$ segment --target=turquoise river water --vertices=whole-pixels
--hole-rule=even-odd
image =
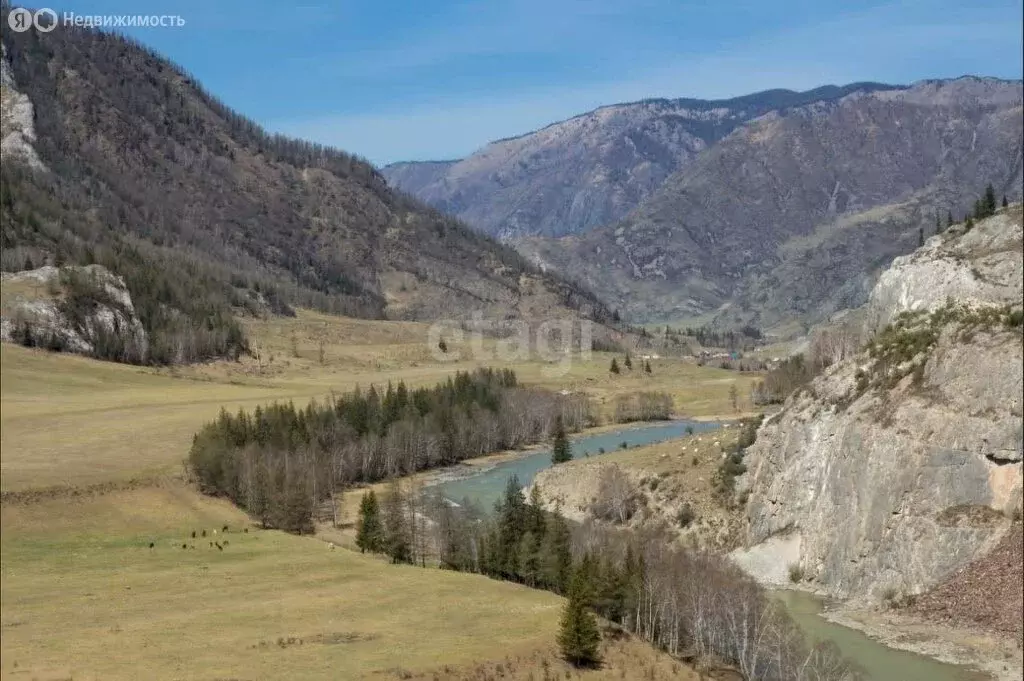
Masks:
[[[824,604],[812,595],[800,592],[781,590],[773,593],[787,608],[797,623],[810,639],[833,641],[848,659],[854,661],[871,681],[977,681],[986,677],[959,667],[942,663],[927,657],[887,647],[856,630],[829,622],[821,616]],[[491,508],[502,492],[510,475],[517,475],[522,486],[529,485],[538,472],[550,466],[551,450],[545,449],[471,473],[464,477],[439,483],[437,487],[446,498],[457,503],[468,499],[485,509]],[[599,456],[602,450],[609,452],[618,450],[624,442],[630,447],[647,445],[685,436],[689,427],[696,433],[717,429],[720,424],[681,420],[674,420],[574,438],[572,444],[574,457]]]

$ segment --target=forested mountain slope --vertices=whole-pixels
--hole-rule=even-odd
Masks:
[[[770,111],[820,101],[830,101],[856,91],[868,92],[891,87],[865,82],[842,87],[828,86],[805,92],[772,90],[726,100],[656,99],[606,106],[524,135],[492,142],[466,158],[453,161],[395,163],[382,170],[388,182],[457,217],[486,233],[507,238],[539,235],[556,236],[578,234],[622,218],[663,183],[666,178],[737,127]]]
[[[26,270],[48,264],[100,264],[124,280],[151,341],[149,361],[188,361],[237,352],[243,342],[232,316],[243,310],[285,312],[295,304],[348,315],[413,319],[462,318],[477,310],[504,318],[567,315],[605,320],[609,313],[591,294],[553,275],[539,272],[514,251],[388,186],[383,177],[365,161],[333,149],[271,135],[215,99],[189,75],[151,51],[121,36],[64,26],[45,35],[34,31],[4,34],[3,122],[4,156],[0,216],[4,271]]]
[[[620,306],[633,318],[651,320],[711,316],[726,324],[753,323],[768,329],[796,321],[796,332],[838,310],[864,303],[876,275],[896,256],[910,251],[935,230],[937,217],[945,226],[948,211],[958,221],[988,182],[1013,201],[1021,196],[1024,131],[1021,81],[966,77],[949,81],[923,81],[909,88],[857,91],[841,98],[772,112],[744,124],[681,167],[622,221],[576,236],[554,240],[534,238],[519,245],[536,259],[589,284],[610,304]]]

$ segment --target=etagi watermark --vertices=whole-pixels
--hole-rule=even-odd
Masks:
[[[555,378],[567,375],[575,358],[585,362],[591,359],[593,344],[593,325],[592,321],[570,318],[552,319],[532,324],[523,320],[487,320],[477,311],[469,321],[442,320],[434,323],[428,329],[428,348],[433,359],[440,362],[452,362],[464,359],[483,361],[517,362],[539,360],[547,363],[540,371],[547,377]],[[494,341],[489,344],[485,341],[489,338]]]
[[[33,28],[40,33],[52,32],[58,25],[93,28],[122,28],[133,27],[156,28],[175,28],[184,26],[186,21],[178,15],[84,15],[68,12],[58,15],[54,9],[44,8],[34,11],[18,7],[11,10],[8,16],[9,27],[16,32],[24,32]]]

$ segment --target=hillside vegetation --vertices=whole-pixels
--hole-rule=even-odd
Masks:
[[[244,349],[234,314],[287,313],[296,305],[358,317],[411,319],[464,318],[474,311],[494,317],[586,316],[603,322],[611,315],[590,293],[553,275],[541,273],[513,251],[391,188],[369,163],[337,150],[269,134],[210,95],[190,76],[150,50],[126,38],[89,29],[69,27],[60,31],[4,34],[4,132],[22,134],[22,153],[4,153],[0,202],[0,238],[3,271],[17,271],[49,264],[100,264],[124,279],[151,342],[146,362],[162,364],[235,354]]]
[[[710,315],[722,326],[750,324],[781,333],[798,334],[836,312],[864,304],[876,278],[895,257],[911,252],[951,214],[959,222],[988,183],[993,185],[998,198],[1021,199],[1024,92],[1020,81],[966,77],[947,81],[924,81],[907,88],[871,90],[774,111],[737,127],[730,134],[684,163],[624,218],[581,234],[556,240],[531,237],[517,245],[531,257],[583,282],[631,320],[677,320]]]
[[[504,669],[515,678],[536,678],[546,670],[560,678],[577,678],[552,647],[561,599],[553,594],[471,575],[406,566],[391,566],[378,559],[343,550],[332,551],[323,541],[249,527],[243,514],[226,502],[205,498],[178,484],[2,506],[2,569],[3,631],[0,669],[4,678],[138,679],[141,669],[151,679],[208,678],[399,679],[486,679],[479,670]],[[678,663],[627,637],[606,643],[605,669],[587,679],[697,679]]]

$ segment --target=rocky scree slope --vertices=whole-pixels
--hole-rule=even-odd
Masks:
[[[606,106],[527,134],[494,142],[461,160],[395,163],[381,170],[389,183],[491,235],[507,238],[539,235],[556,236],[578,234],[621,219],[663,183],[667,177],[738,126],[774,110],[819,101],[830,101],[855,91],[869,91],[892,87],[862,82],[842,87],[828,86],[805,92],[773,90],[727,100],[657,99]]]
[[[916,249],[921,229],[926,237],[934,233],[937,216],[945,223],[948,210],[959,220],[988,182],[1012,200],[1021,198],[1024,134],[1024,89],[1021,82],[969,77],[948,81],[925,81],[906,88],[851,92],[843,97],[770,112],[746,123],[681,166],[622,220],[582,234],[556,239],[530,238],[517,242],[518,247],[537,262],[578,279],[631,319],[666,321],[704,317],[732,326],[750,323],[766,329],[799,334],[835,312],[865,303],[875,278],[896,257]]]
[[[740,490],[749,497],[746,510],[746,548],[734,554],[738,562],[763,581],[783,584],[795,577],[837,598],[876,599],[918,594],[990,550],[1000,541],[1022,504],[1022,395],[1024,380],[1022,348],[1022,210],[1018,204],[983,221],[965,234],[962,225],[932,239],[914,255],[897,259],[879,281],[862,316],[870,328],[892,321],[869,341],[865,350],[831,367],[788,399],[782,410],[765,421],[746,457],[747,473],[741,480]]]

